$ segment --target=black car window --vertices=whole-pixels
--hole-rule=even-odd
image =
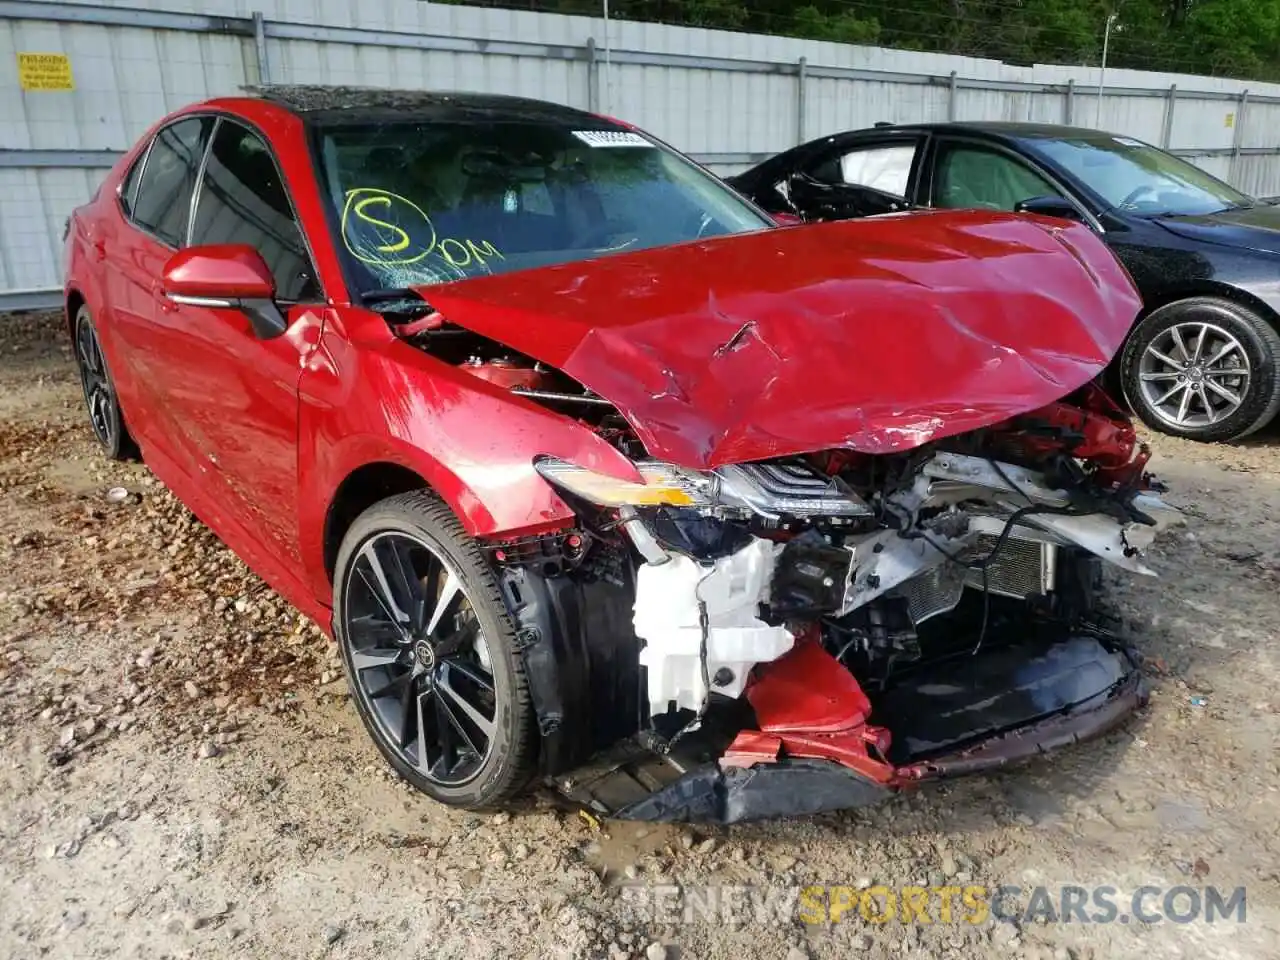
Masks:
[[[131,212],[132,220],[170,246],[179,247],[186,232],[190,203],[204,147],[213,121],[208,117],[192,117],[169,125],[158,133],[146,157]]]
[[[264,139],[246,127],[224,118],[215,132],[196,205],[190,241],[192,245],[244,243],[259,251],[273,273],[278,298],[292,302],[316,299],[320,294],[302,235],[277,166]]]
[[[809,173],[813,178],[825,183],[863,186],[904,197],[908,190],[909,178],[918,143],[914,140],[861,145],[827,154]]]
[[[1108,207],[1148,215],[1198,215],[1254,205],[1252,199],[1188,162],[1140,141],[1127,137],[1091,134],[1071,139],[1031,139],[1025,142],[1028,151],[1040,155],[1078,179],[1101,197]]]
[[[969,144],[945,144],[940,150],[933,185],[932,202],[935,207],[956,209],[977,208],[1012,211],[1019,202],[1036,197],[1061,195],[1057,189],[1023,162],[1003,152]]]

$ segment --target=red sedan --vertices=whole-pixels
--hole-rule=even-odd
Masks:
[[[109,457],[134,453],[267,582],[338,639],[355,703],[377,746],[401,775],[437,800],[471,807],[498,804],[539,776],[600,813],[643,818],[729,820],[855,806],[932,777],[991,767],[1110,728],[1145,699],[1135,653],[1092,613],[1100,563],[1150,575],[1140,553],[1173,512],[1156,497],[1129,420],[1094,386],[1140,306],[1129,277],[1086,227],[1040,218],[981,213],[920,213],[866,221],[783,228],[665,144],[627,125],[562,106],[507,97],[274,87],[259,96],[205,102],[165,118],[130,151],[68,223],[66,309],[93,431]]]

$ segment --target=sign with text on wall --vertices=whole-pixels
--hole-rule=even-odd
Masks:
[[[17,52],[20,87],[25,91],[70,91],[75,89],[70,59],[65,53]]]

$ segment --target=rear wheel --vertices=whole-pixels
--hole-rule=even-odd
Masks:
[[[397,771],[419,789],[441,802],[469,808],[493,806],[510,798],[528,782],[535,753],[534,727],[523,663],[516,644],[515,632],[494,576],[474,540],[466,535],[447,506],[423,490],[384,499],[359,517],[344,538],[336,566],[334,624],[354,701],[376,745]]]
[[[1280,336],[1266,320],[1247,307],[1217,298],[1201,297],[1175,302],[1152,312],[1134,330],[1126,346],[1121,366],[1125,394],[1134,411],[1151,427],[1166,433],[1202,441],[1222,441],[1242,437],[1267,425],[1280,409]]]
[[[108,369],[92,317],[87,305],[82,304],[77,311],[74,328],[75,358],[92,430],[104,453],[112,460],[125,460],[136,456],[137,449],[125,426],[113,380]]]

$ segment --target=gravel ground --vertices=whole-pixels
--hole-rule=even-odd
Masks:
[[[112,465],[95,455],[62,327],[54,315],[0,318],[0,885],[0,956],[601,957],[679,960],[1009,956],[1030,958],[1275,957],[1280,920],[1280,760],[1273,748],[1280,730],[1280,600],[1280,458],[1274,433],[1248,445],[1202,447],[1154,436],[1155,465],[1190,521],[1154,551],[1161,580],[1114,580],[1109,598],[1149,659],[1152,706],[1111,736],[1003,774],[930,788],[869,811],[710,830],[595,823],[539,795],[509,813],[481,816],[449,811],[407,790],[378,758],[348,702],[335,649],[222,547],[140,464]],[[837,924],[805,924],[794,908],[778,919],[744,910],[654,912],[649,898],[671,883],[693,891],[745,886],[784,898],[801,884],[934,884],[1111,885],[1126,895],[1140,885],[1247,887],[1246,923],[942,923],[866,923],[855,909]],[[121,504],[105,496],[115,486],[130,493]]]

